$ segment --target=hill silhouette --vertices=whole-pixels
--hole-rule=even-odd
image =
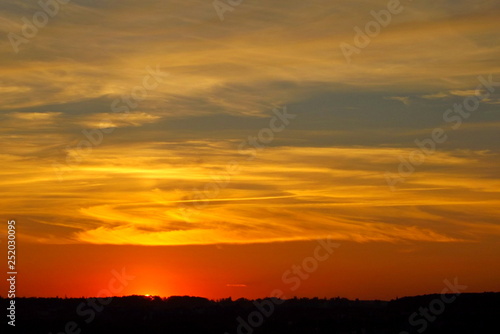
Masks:
[[[253,300],[228,298],[215,301],[199,297],[173,296],[168,298],[139,296],[115,297],[111,299],[79,298],[16,298],[16,331],[10,326],[8,333],[38,334],[125,333],[172,333],[187,334],[196,333],[239,334],[268,333],[272,334],[319,333],[338,334],[433,333],[468,333],[491,333],[497,326],[497,320],[500,313],[500,293],[464,293],[457,296],[447,296],[451,303],[438,302],[444,297],[438,294],[402,298],[390,301],[371,301],[349,300],[344,298],[320,299],[297,298],[285,300],[270,298]],[[9,299],[0,298],[2,305],[8,305]]]

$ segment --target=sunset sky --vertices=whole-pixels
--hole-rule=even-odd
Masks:
[[[0,127],[1,244],[5,246],[8,220],[15,218],[17,229],[18,292],[20,296],[93,296],[107,287],[115,272],[125,270],[133,279],[117,294],[198,295],[210,298],[265,297],[278,288],[288,296],[392,299],[399,296],[441,292],[446,278],[467,285],[467,292],[500,291],[500,2],[491,0],[400,1],[360,0],[257,0],[231,1],[194,0],[190,1],[75,0],[46,7],[47,15],[36,1],[1,0],[0,9]],[[340,246],[293,290],[284,278],[292,267],[314,256],[318,241],[329,238]],[[6,296],[7,284],[2,281],[0,296]]]

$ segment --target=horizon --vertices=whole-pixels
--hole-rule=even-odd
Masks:
[[[214,299],[201,296],[181,295],[162,296],[158,295],[140,295],[134,294],[130,295],[108,296],[111,298],[116,298],[139,297],[152,300],[158,297],[159,298],[164,301],[172,297],[189,298],[198,298],[207,300],[213,302],[220,302],[229,300],[233,302],[236,302],[240,300],[252,301],[268,299],[278,299],[284,301],[299,300],[303,299],[310,300],[338,300],[336,299],[352,301],[370,302],[374,301],[385,302],[395,301],[401,299],[408,298],[429,297],[441,294],[436,292],[427,294],[419,295],[400,296],[389,300],[385,299],[352,299],[339,296],[327,298],[328,297],[302,297],[300,298],[295,296],[290,298],[283,299],[275,297],[261,297],[253,299],[250,299],[242,297],[237,299],[230,297]],[[18,296],[15,298],[26,299],[98,299],[102,297],[92,296],[68,297],[64,296],[40,297],[34,296],[29,297],[25,296]],[[494,294],[500,294],[500,292],[492,291],[484,291],[482,292],[464,292],[459,295],[471,295]],[[4,297],[0,295],[0,299],[9,299],[8,297]]]

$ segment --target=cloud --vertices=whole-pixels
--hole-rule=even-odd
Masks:
[[[226,284],[227,287],[247,287],[247,285],[245,284]]]
[[[42,122],[47,121],[45,122],[52,121],[57,117],[61,115],[61,112],[22,112],[24,113],[18,112],[12,112],[14,113],[10,113],[10,116],[16,119],[27,121]]]
[[[491,152],[438,152],[428,158],[425,166],[405,183],[400,192],[390,192],[384,181],[384,171],[397,168],[398,156],[407,154],[409,149],[371,148],[290,147],[268,148],[260,152],[257,161],[249,161],[230,146],[201,141],[194,142],[132,146],[125,153],[110,146],[97,149],[89,159],[67,174],[64,183],[57,182],[48,166],[43,173],[25,173],[23,177],[3,181],[5,186],[17,185],[7,204],[12,208],[24,206],[23,210],[39,217],[47,224],[64,221],[56,230],[72,242],[104,244],[175,245],[237,243],[255,243],[315,239],[333,235],[338,239],[362,242],[384,241],[389,242],[412,241],[457,242],[477,239],[482,228],[463,227],[463,212],[478,208],[473,219],[490,229],[499,186],[494,168],[497,155]],[[209,196],[206,205],[193,205],[196,194],[205,191],[206,184],[213,184],[228,162],[236,159],[240,161],[241,169],[231,177],[227,185],[219,189],[216,197]],[[30,202],[23,201],[22,193],[35,186],[41,195],[33,194]],[[192,158],[192,152],[198,152],[204,163]],[[38,238],[50,240],[44,231],[38,231]],[[74,227],[69,238],[63,227]],[[481,166],[481,180],[474,177],[479,171],[477,166]],[[454,166],[442,171],[443,166]],[[432,215],[427,211],[434,207]]]
[[[446,98],[450,96],[448,93],[444,92],[439,92],[441,93],[430,94],[422,95],[422,98],[427,99],[439,99]]]
[[[476,96],[476,90],[453,90],[449,92],[452,95],[463,97],[474,96]]]
[[[94,129],[113,128],[131,126],[138,126],[149,123],[152,123],[156,121],[161,118],[159,116],[155,116],[144,112],[131,112],[122,114],[118,113],[98,113],[83,117],[78,123],[87,128]]]
[[[405,105],[410,105],[411,101],[409,97],[388,97],[385,99],[392,100],[401,102]]]
[[[351,42],[354,35],[353,26],[363,26],[367,19],[363,14],[379,8],[379,3],[372,1],[359,2],[354,7],[350,2],[302,4],[299,0],[239,7],[231,16],[245,24],[221,24],[211,5],[201,1],[191,2],[173,1],[166,4],[149,1],[144,4],[114,1],[104,7],[95,3],[71,2],[63,7],[57,17],[23,48],[18,59],[8,47],[1,54],[3,79],[12,87],[23,87],[18,92],[9,91],[9,99],[5,100],[2,108],[17,108],[73,101],[83,98],[97,98],[108,95],[117,96],[130,93],[131,89],[141,82],[145,67],[157,64],[173,75],[149,97],[155,100],[167,100],[171,98],[193,98],[220,87],[226,90],[211,98],[231,110],[251,114],[263,103],[241,91],[235,92],[230,88],[238,85],[257,86],[269,80],[296,83],[316,82],[320,84],[341,83],[359,87],[391,86],[398,88],[457,88],[445,78],[460,78],[459,85],[473,84],[478,73],[500,73],[500,68],[494,60],[497,50],[485,41],[496,26],[495,4],[482,3],[468,13],[450,18],[446,8],[422,4],[412,4],[359,55],[354,66],[347,66],[338,46],[342,42]],[[275,92],[265,100],[280,104],[283,92]],[[7,13],[10,20],[21,24],[19,13],[13,10]],[[32,94],[30,99],[25,98],[27,90]],[[306,32],[300,27],[311,26]],[[474,61],[479,55],[483,61]]]
[[[4,118],[3,119],[3,123],[4,129],[23,129],[24,132],[31,132],[42,131],[48,128],[53,128],[61,121],[62,117],[62,112],[12,112],[4,114],[0,119]]]
[[[457,99],[474,93],[478,75],[490,73],[497,82],[500,77],[497,40],[499,4],[490,1],[462,2],[412,2],[348,65],[338,46],[343,42],[353,43],[355,26],[363,27],[370,19],[369,11],[382,9],[380,1],[272,1],[240,6],[221,23],[209,1],[71,1],[55,18],[15,55],[7,39],[0,41],[2,144],[1,186],[12,190],[2,203],[2,212],[26,219],[26,237],[33,242],[166,245],[269,242],[318,239],[327,235],[359,242],[453,242],[474,241],[498,229],[498,115],[494,108],[499,99],[494,95],[435,151],[396,193],[388,190],[384,172],[397,170],[400,156],[408,157],[416,137],[428,136],[434,128],[443,125],[442,114]],[[298,118],[252,159],[238,151],[238,145],[268,127],[272,108],[287,105]],[[135,87],[142,85],[149,65],[171,74],[127,115],[111,112],[112,101],[131,95]],[[230,176],[230,181],[203,209],[195,210],[186,223],[184,211],[201,191],[235,159],[242,169]],[[21,31],[23,18],[38,10],[38,4],[6,1],[0,25],[2,32]],[[104,127],[117,128],[84,154],[77,148],[80,142],[88,139],[81,130]],[[59,182],[52,164],[64,167],[64,182]],[[400,113],[402,105],[393,101],[402,102],[410,113]],[[80,155],[79,163],[69,163]]]

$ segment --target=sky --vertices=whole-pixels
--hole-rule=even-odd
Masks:
[[[197,295],[209,298],[260,298],[280,289],[284,296],[389,299],[399,296],[441,292],[447,280],[457,279],[469,292],[500,291],[500,180],[499,176],[500,148],[500,3],[492,0],[383,1],[377,0],[351,0],[137,1],[49,0],[45,2],[4,0],[0,5],[0,140],[1,243],[6,245],[7,221],[16,220],[19,296],[96,296],[119,272],[130,278],[112,294]],[[0,296],[6,295],[7,285],[2,281]],[[324,244],[335,243],[335,250]]]

